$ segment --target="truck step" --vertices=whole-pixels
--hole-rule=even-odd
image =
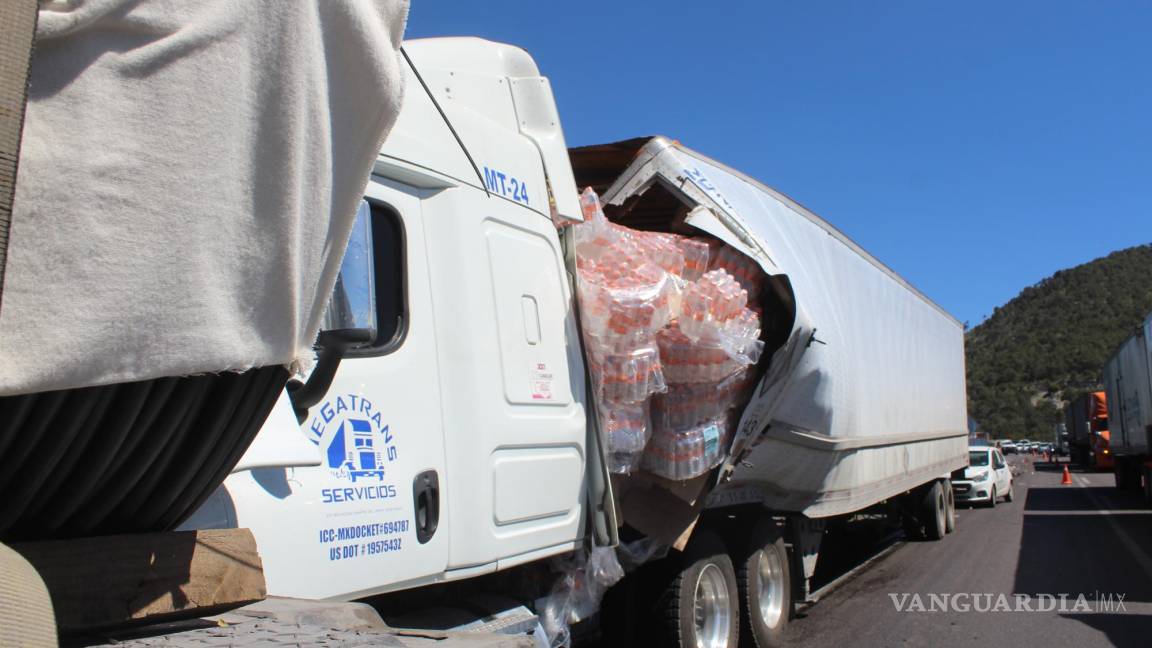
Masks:
[[[534,631],[539,623],[539,617],[524,606],[520,607],[500,612],[488,617],[465,625],[452,628],[453,632],[476,633],[523,634]]]

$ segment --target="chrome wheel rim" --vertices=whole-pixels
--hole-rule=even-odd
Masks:
[[[784,588],[784,575],[782,562],[779,553],[768,548],[759,552],[758,567],[759,574],[758,605],[762,622],[771,629],[777,627],[783,614]]]
[[[703,567],[698,576],[694,591],[693,611],[694,617],[695,645],[699,648],[726,648],[732,622],[730,604],[730,594],[724,574],[717,565],[709,563]]]

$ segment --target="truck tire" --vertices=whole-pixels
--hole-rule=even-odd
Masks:
[[[946,533],[952,533],[956,530],[957,522],[957,514],[954,491],[953,491],[950,479],[944,480],[944,486],[946,498],[946,512],[945,529]]]
[[[947,509],[946,498],[941,480],[937,480],[925,491],[920,509],[920,520],[923,526],[925,539],[934,541],[942,539],[946,532],[946,513]]]
[[[660,617],[664,641],[657,643],[680,648],[737,648],[739,633],[739,619],[738,590],[735,572],[725,546],[713,531],[698,529],[681,557],[681,567],[671,582],[658,597],[656,610]]]
[[[783,645],[784,632],[793,612],[789,557],[780,530],[774,521],[766,517],[761,517],[752,529],[748,545],[739,560],[737,578],[739,590],[740,612],[740,634],[746,645],[758,648],[770,648]]]

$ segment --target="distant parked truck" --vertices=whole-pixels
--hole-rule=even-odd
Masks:
[[[1111,470],[1113,466],[1112,451],[1110,445],[1108,399],[1104,390],[1080,395],[1069,403],[1065,411],[1065,423],[1068,434],[1068,443],[1072,462],[1091,469],[1104,470]]]
[[[1146,500],[1152,502],[1152,457],[1149,450],[1152,445],[1152,356],[1148,338],[1152,335],[1152,314],[1150,314],[1134,334],[1122,343],[1104,367],[1103,378],[1113,413],[1112,451],[1115,458],[1114,467],[1117,489],[1134,490],[1143,487]]]

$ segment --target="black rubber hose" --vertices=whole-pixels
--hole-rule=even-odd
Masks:
[[[239,424],[234,433],[230,431],[226,438],[234,439],[231,444],[220,444],[209,458],[205,465],[217,466],[215,470],[197,473],[196,483],[188,486],[171,508],[171,515],[157,521],[157,527],[164,529],[172,529],[197,510],[219,486],[239,461],[267,419],[269,414],[282,394],[290,373],[285,368],[278,366],[260,368],[251,378],[252,382],[243,402],[248,405],[247,412],[237,416]]]
[[[42,433],[36,440],[37,451],[30,461],[26,462],[21,468],[19,478],[8,488],[3,490],[5,497],[0,502],[0,529],[5,529],[4,534],[17,533],[21,516],[35,503],[37,494],[41,487],[53,477],[62,478],[67,475],[57,472],[57,468],[78,438],[99,402],[99,389],[81,389],[73,392],[66,400],[66,406],[59,410],[60,415]]]
[[[122,385],[118,396],[113,403],[109,412],[99,429],[99,443],[90,444],[90,448],[84,455],[84,461],[77,465],[67,481],[69,497],[60,499],[49,509],[42,512],[36,523],[47,537],[54,537],[60,530],[66,519],[88,501],[97,490],[96,486],[114,461],[118,453],[127,447],[134,424],[145,409],[156,382],[152,381],[141,381]]]
[[[165,486],[148,493],[148,498],[134,516],[140,523],[151,526],[157,518],[164,517],[170,507],[189,486],[194,481],[195,473],[209,467],[206,460],[215,446],[228,442],[224,434],[238,407],[246,396],[245,389],[249,381],[244,374],[229,373],[220,375],[208,401],[210,408],[198,415],[195,427],[198,432],[172,466],[165,470],[164,480]]]
[[[114,515],[116,520],[124,520],[125,500],[129,500],[140,481],[151,471],[156,460],[163,453],[170,438],[164,431],[166,426],[150,426],[144,430],[145,434],[140,444],[115,472],[98,499],[94,499],[89,506],[77,515],[76,526],[73,531],[83,535],[89,535],[102,530],[106,533],[117,533],[134,532],[139,527],[130,523],[118,528],[109,518]],[[169,398],[159,405],[159,414],[164,420],[185,421],[191,414],[197,396],[206,393],[208,384],[202,377],[177,379],[176,384]]]
[[[107,519],[108,526],[102,528],[102,533],[116,533],[118,528],[133,532],[153,529],[151,521],[138,518],[140,510],[156,489],[179,488],[180,486],[164,482],[170,466],[186,452],[189,437],[194,438],[198,432],[196,424],[207,401],[219,379],[216,375],[189,377],[184,384],[186,391],[179,415],[174,412],[170,420],[174,423],[161,435],[164,439],[157,453],[152,456],[139,476]]]
[[[31,518],[37,517],[42,511],[54,508],[59,504],[58,499],[66,502],[69,498],[83,495],[76,492],[73,485],[73,472],[82,459],[86,460],[89,454],[89,447],[97,440],[103,443],[103,420],[118,393],[119,385],[111,385],[87,389],[90,398],[93,402],[92,409],[80,423],[80,429],[72,442],[68,444],[64,455],[51,472],[64,478],[46,481],[36,490],[35,499],[22,515],[21,525],[34,524]]]
[[[142,410],[132,423],[120,451],[113,455],[104,470],[96,475],[96,481],[85,495],[76,499],[67,507],[55,512],[57,536],[81,536],[93,525],[90,520],[105,514],[109,506],[110,492],[119,487],[120,470],[136,457],[138,448],[154,435],[153,429],[158,417],[164,413],[166,404],[173,394],[180,379],[176,378],[165,378],[149,382],[151,386]]]
[[[36,394],[30,394],[0,398],[0,467],[6,467],[4,460],[11,444],[20,438],[25,421],[34,409],[36,402]]]
[[[19,477],[22,467],[38,447],[39,442],[52,427],[56,416],[67,400],[68,392],[63,390],[44,393],[34,396],[35,403],[27,424],[23,425],[16,433],[20,438],[20,442],[16,444],[0,458],[3,468],[0,472],[0,493],[7,493],[11,484]],[[2,534],[4,528],[0,528]]]

